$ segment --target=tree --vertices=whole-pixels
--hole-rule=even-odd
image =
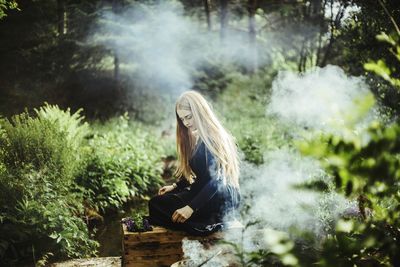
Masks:
[[[358,8],[354,12],[350,13],[349,22],[341,30],[338,34],[328,61],[333,64],[339,65],[351,75],[366,75],[370,87],[379,102],[389,114],[400,115],[400,92],[392,85],[380,77],[365,72],[364,64],[373,61],[385,61],[388,66],[392,69],[391,76],[395,78],[400,78],[400,62],[394,57],[392,52],[387,47],[388,44],[384,45],[375,37],[382,32],[386,32],[388,36],[392,36],[396,40],[398,39],[395,27],[393,23],[400,25],[400,2],[395,0],[388,0],[379,2],[374,0],[367,0],[363,1],[355,1]]]
[[[228,23],[228,0],[219,0],[220,4],[220,37],[222,41],[223,41],[226,35]]]
[[[250,44],[249,49],[250,49],[252,53],[250,54],[253,58],[251,59],[252,65],[250,68],[250,72],[255,72],[257,69],[257,45],[256,40],[257,34],[256,29],[255,16],[258,5],[257,0],[248,0],[248,12],[249,24],[248,28],[249,34],[249,42]]]
[[[203,0],[204,4],[204,9],[207,23],[207,27],[208,31],[211,31],[212,27],[211,23],[210,8],[210,0]]]

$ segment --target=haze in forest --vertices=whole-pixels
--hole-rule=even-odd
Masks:
[[[256,51],[252,51],[253,47],[249,47],[249,38],[247,32],[228,31],[221,41],[219,30],[209,32],[196,18],[184,15],[184,10],[181,3],[167,1],[154,6],[138,5],[121,13],[116,14],[111,11],[104,11],[101,19],[88,40],[89,45],[95,44],[102,45],[115,52],[121,61],[121,71],[128,77],[135,78],[135,82],[145,83],[150,88],[163,92],[180,93],[193,87],[193,81],[191,75],[195,70],[210,63],[222,65],[230,63],[234,63],[245,68],[250,67]],[[263,66],[268,62],[266,56],[257,59],[259,65]],[[268,55],[268,48],[263,47],[263,53]]]

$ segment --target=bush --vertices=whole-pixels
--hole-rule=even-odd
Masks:
[[[267,116],[266,111],[267,101],[271,82],[275,74],[266,72],[262,72],[251,77],[242,75],[237,73],[231,75],[232,82],[218,98],[215,106],[218,113],[222,114],[221,118],[226,126],[231,132],[235,138],[241,151],[243,152],[245,160],[258,165],[263,164],[263,155],[268,150],[273,150],[280,147],[290,145],[284,128],[280,126],[274,118]]]
[[[67,145],[73,147],[71,148],[78,151],[84,138],[88,133],[89,129],[89,125],[85,122],[83,122],[84,118],[79,114],[84,110],[80,109],[72,115],[69,108],[65,112],[57,107],[59,106],[53,106],[46,103],[45,106],[35,110],[38,117],[54,123],[59,127],[60,131],[66,134]],[[80,157],[80,154],[76,155]]]
[[[340,220],[336,226],[336,235],[324,241],[320,260],[323,266],[329,266],[333,262],[342,266],[400,266],[400,260],[399,250],[400,244],[400,196],[399,192],[400,178],[400,125],[397,117],[395,122],[388,125],[383,124],[376,121],[371,123],[367,131],[358,134],[354,131],[347,130],[346,134],[342,136],[327,135],[302,146],[303,152],[319,159],[325,167],[332,175],[339,192],[350,197],[357,197],[361,216],[363,220]],[[370,62],[364,65],[365,69],[374,72],[386,80],[398,90],[400,90],[400,81],[392,72],[396,67],[387,65],[383,59],[376,62]],[[400,48],[399,35],[392,37],[382,33],[377,38],[390,44],[390,51],[400,63]],[[364,102],[360,109],[365,110],[373,104],[373,100]]]
[[[90,206],[98,210],[104,210],[108,208],[119,208],[125,202],[134,196],[144,198],[161,184],[162,164],[161,159],[163,156],[162,148],[156,137],[150,134],[138,123],[129,123],[127,115],[125,115],[104,125],[97,125],[92,136],[88,141],[86,152],[89,156],[85,169],[77,179],[77,183],[87,189],[86,198]]]
[[[228,65],[216,60],[212,60],[205,60],[200,65],[197,70],[193,71],[192,75],[194,80],[193,90],[197,90],[203,94],[209,95],[214,98],[226,89],[226,88],[233,79],[226,73],[233,71],[233,66]]]
[[[303,144],[302,148],[304,153],[317,157],[335,179],[335,184],[338,191],[347,196],[358,198],[360,214],[362,221],[352,219],[342,220],[337,223],[335,236],[327,238],[323,245],[321,259],[324,263],[323,266],[329,266],[329,262],[336,262],[343,266],[358,265],[374,265],[397,266],[400,262],[398,251],[399,243],[398,239],[400,232],[398,228],[400,215],[399,185],[400,181],[400,144],[398,136],[400,132],[400,126],[396,123],[386,127],[374,121],[366,133],[360,135],[347,133],[346,138],[332,135],[323,137],[307,144]],[[374,216],[369,216],[372,210]]]
[[[40,171],[47,170],[47,174],[54,179],[64,178],[59,182],[70,184],[77,172],[81,164],[82,157],[80,151],[80,147],[84,137],[87,133],[88,128],[86,124],[81,125],[82,117],[79,116],[79,111],[71,116],[69,109],[65,112],[61,110],[56,106],[46,105],[36,111],[37,118],[30,117],[27,112],[15,116],[10,120],[2,120],[3,137],[0,141],[0,145],[3,152],[1,156],[1,160],[7,169],[17,173],[29,165],[36,170]]]
[[[89,239],[88,229],[80,216],[83,212],[82,196],[75,190],[74,179],[82,164],[82,154],[80,150],[83,138],[87,131],[87,125],[81,123],[83,118],[79,116],[79,112],[71,115],[69,111],[62,111],[55,106],[47,105],[36,111],[37,117],[29,116],[27,112],[14,116],[11,120],[1,119],[0,156],[0,255],[2,263],[14,258],[39,256],[43,253],[48,251],[61,252],[55,254],[73,257],[80,257],[92,255],[96,250],[97,243]]]

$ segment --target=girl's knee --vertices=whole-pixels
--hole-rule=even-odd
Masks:
[[[159,206],[159,204],[161,201],[161,196],[157,195],[158,196],[155,196],[149,200],[148,205],[149,209],[152,208]]]
[[[156,202],[155,198],[151,198],[148,202],[148,205],[149,209],[154,207],[155,206],[155,202]]]

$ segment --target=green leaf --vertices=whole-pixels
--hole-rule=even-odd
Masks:
[[[336,226],[336,231],[341,232],[350,233],[354,228],[354,222],[350,220],[339,220]]]
[[[369,71],[375,72],[376,74],[380,76],[386,80],[390,81],[390,77],[391,73],[390,69],[389,69],[384,61],[380,59],[376,62],[374,62],[372,61],[364,64],[364,68]]]
[[[386,42],[392,45],[393,46],[397,45],[396,44],[396,41],[390,36],[385,33],[386,32],[382,32],[376,36],[376,39],[380,41]]]

